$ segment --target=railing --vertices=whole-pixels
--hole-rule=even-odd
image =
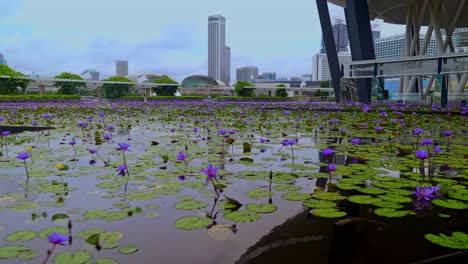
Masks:
[[[447,74],[468,73],[468,52],[461,53],[451,53],[428,56],[418,56],[395,58],[360,61],[354,61],[350,63],[350,78],[363,78],[386,77],[415,76],[441,74]]]

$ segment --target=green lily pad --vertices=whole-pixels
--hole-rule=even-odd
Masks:
[[[356,195],[348,197],[348,200],[354,203],[363,204],[372,204],[381,201],[381,199],[368,195]]]
[[[386,201],[377,201],[379,202],[375,202],[372,204],[379,207],[388,208],[399,209],[405,207],[402,204],[394,202]]]
[[[286,193],[282,194],[282,198],[287,200],[294,201],[302,201],[311,198],[311,195],[307,193],[289,192],[290,193]]]
[[[36,258],[40,256],[40,253],[38,251],[30,250],[29,251],[25,251],[21,253],[18,257],[19,259],[26,260],[31,260]]]
[[[235,212],[230,212],[224,215],[224,218],[236,222],[250,222],[258,220],[262,217],[261,216],[253,212],[247,211],[233,211]]]
[[[184,201],[176,203],[174,207],[177,209],[182,210],[193,210],[205,208],[208,204],[200,201],[194,200],[187,200],[185,201]]]
[[[446,208],[462,210],[463,209],[468,209],[468,204],[457,200],[449,199],[444,200],[442,199],[435,199],[431,201],[433,202],[432,203],[438,206]]]
[[[117,264],[119,263],[115,260],[110,258],[98,258],[95,260],[95,264]]]
[[[149,204],[145,206],[147,207],[145,208],[152,209],[160,208],[160,204]]]
[[[110,221],[115,221],[123,219],[130,216],[128,214],[126,211],[118,211],[116,212],[111,212],[106,215],[107,216],[102,217],[103,220]]]
[[[320,209],[315,209],[310,212],[314,215],[314,216],[326,218],[338,218],[343,217],[347,215],[347,213],[334,208],[322,208]]]
[[[408,203],[413,201],[411,198],[400,195],[394,194],[388,194],[384,195],[379,195],[378,198],[381,198],[379,199],[392,202],[403,203]]]
[[[194,230],[203,228],[211,224],[213,220],[206,218],[198,216],[186,216],[188,217],[183,217],[176,220],[176,227],[180,229],[187,230]]]
[[[11,242],[24,241],[28,241],[34,239],[36,236],[37,235],[35,231],[29,230],[22,230],[9,234],[5,239],[6,241]]]
[[[373,211],[377,215],[387,217],[403,217],[413,212],[406,210],[397,210],[393,208],[379,208]]]
[[[377,194],[375,195],[386,193],[386,191],[382,189],[377,188],[365,187],[363,188],[356,189],[359,191],[359,192],[367,194]]]
[[[468,201],[468,190],[466,189],[462,189],[460,190],[452,190],[448,191],[448,196],[455,199],[466,201]]]
[[[260,199],[258,198],[268,197],[274,194],[272,193],[274,192],[270,192],[262,189],[256,189],[249,191],[245,193],[248,196],[254,199]]]
[[[308,200],[304,200],[303,205],[310,208],[318,208],[316,209],[323,208],[332,208],[337,206],[337,204],[335,202],[323,200],[310,199]]]
[[[445,247],[464,250],[468,249],[468,235],[462,232],[453,232],[451,237],[443,234],[436,235],[432,234],[425,234],[425,238],[431,242],[438,245]]]
[[[91,210],[84,213],[83,216],[84,217],[87,219],[91,219],[100,218],[107,216],[109,213],[107,211],[99,209],[93,209],[95,210]]]
[[[29,252],[30,251],[29,247],[22,245],[16,245],[12,246],[6,246],[0,247],[0,259],[13,258],[19,257],[19,256],[25,252]]]
[[[138,247],[134,246],[124,246],[120,248],[119,247],[119,252],[123,254],[130,254],[134,253],[138,251]]]
[[[291,185],[277,185],[273,188],[277,191],[285,191],[290,192],[299,191],[303,188],[301,186]]]
[[[257,213],[271,213],[276,211],[277,209],[277,208],[274,204],[266,203],[252,203],[246,205],[246,209],[249,211]]]
[[[75,234],[76,239],[77,238],[86,239],[91,236],[91,235],[104,233],[105,231],[104,229],[96,228],[92,228],[94,229],[89,229],[81,231]]]
[[[100,233],[100,238],[99,236],[100,242],[100,246],[105,249],[110,249],[115,248],[119,246],[119,242],[118,241],[122,238],[123,234],[120,232],[116,231],[112,231],[110,232]]]
[[[38,233],[38,236],[41,238],[48,238],[49,235],[53,233],[57,233],[65,235],[69,234],[68,233],[68,229],[63,227],[50,227],[42,230]]]
[[[55,256],[54,260],[54,264],[82,264],[86,263],[90,260],[91,256],[91,254],[87,251],[83,250],[79,250],[72,253],[68,252],[64,252],[59,254]]]

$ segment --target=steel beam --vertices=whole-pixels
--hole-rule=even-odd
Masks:
[[[319,15],[322,31],[323,38],[325,46],[331,75],[332,79],[332,83],[335,95],[336,102],[339,103],[341,94],[341,74],[337,51],[333,35],[333,31],[331,23],[330,16],[328,8],[327,0],[316,0],[316,3]]]
[[[366,60],[371,60],[375,59],[374,45],[371,28],[367,0],[347,0],[346,3],[345,14],[350,42],[352,59],[353,61]],[[357,79],[357,92],[360,103],[370,103],[371,101],[372,80],[368,79]]]

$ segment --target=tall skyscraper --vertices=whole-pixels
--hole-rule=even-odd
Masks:
[[[337,51],[338,52],[347,52],[348,50],[348,45],[349,41],[347,27],[343,20],[341,19],[334,19],[334,22],[332,26],[333,34]],[[322,54],[326,54],[326,50],[324,42],[323,37],[322,38],[320,53]]]
[[[116,76],[128,76],[128,61],[124,61],[123,60],[119,61],[116,61]]]
[[[0,54],[0,64],[5,64],[6,66],[7,63],[5,58],[3,54],[1,52]]]
[[[404,57],[405,39],[405,34],[400,34],[378,39],[375,40],[375,53],[376,59],[387,58],[400,57]],[[426,55],[434,55],[439,53],[437,45],[435,38],[431,38],[428,46],[426,51]],[[424,41],[425,35],[421,33],[419,41],[421,48]]]
[[[216,15],[208,17],[208,76],[221,81],[228,85],[230,81],[230,48],[226,46],[225,39],[225,18],[220,15]]]
[[[328,59],[327,55],[318,53],[313,56],[312,71],[312,80],[314,81],[331,80],[331,76],[329,68]],[[340,65],[343,65],[344,75],[345,77],[349,76],[349,65],[351,62],[351,54],[348,52],[341,52],[337,54]]]
[[[236,71],[236,80],[239,81],[244,81],[252,83],[254,80],[258,78],[258,67],[250,66],[244,66],[246,67],[237,68]]]

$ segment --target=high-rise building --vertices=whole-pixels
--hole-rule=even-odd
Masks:
[[[347,52],[348,50],[348,45],[349,41],[347,27],[346,25],[342,19],[334,19],[334,22],[332,26],[333,34],[337,51],[338,52]],[[323,37],[322,38],[320,53],[325,55],[326,51],[326,50],[324,42]]]
[[[328,62],[328,58],[326,54],[317,54],[313,56],[312,71],[312,81],[331,80],[331,76]],[[338,60],[343,69],[343,76],[349,76],[349,65],[352,61],[350,52],[339,52],[338,55]]]
[[[376,39],[375,44],[375,53],[376,59],[387,58],[400,57],[404,57],[405,43],[405,34],[399,34],[395,35],[378,39]],[[434,55],[439,53],[437,45],[435,38],[431,38],[428,46],[426,51],[426,55]],[[421,34],[419,38],[420,47],[422,47],[424,41],[425,35]]]
[[[86,70],[80,74],[81,77],[86,80],[95,81],[99,81],[100,79],[100,72],[96,70],[92,69],[88,69]]]
[[[1,52],[0,54],[0,64],[5,64],[6,66],[7,63],[5,58],[3,54]]]
[[[119,60],[121,61],[116,61],[116,76],[128,76],[128,61],[127,61]]]
[[[244,81],[252,83],[254,80],[258,78],[258,67],[252,66],[244,66],[246,67],[237,68],[236,71],[236,80],[239,81]]]
[[[453,38],[455,46],[457,52],[468,52],[468,28],[457,28],[454,30],[454,34]]]
[[[262,77],[262,79],[269,80],[276,80],[276,73],[272,72],[265,72],[263,73],[262,74],[263,79]]]
[[[226,22],[224,17],[220,15],[216,15],[208,17],[208,76],[221,81],[228,85],[230,81],[230,48],[226,46],[225,39],[225,26]]]

